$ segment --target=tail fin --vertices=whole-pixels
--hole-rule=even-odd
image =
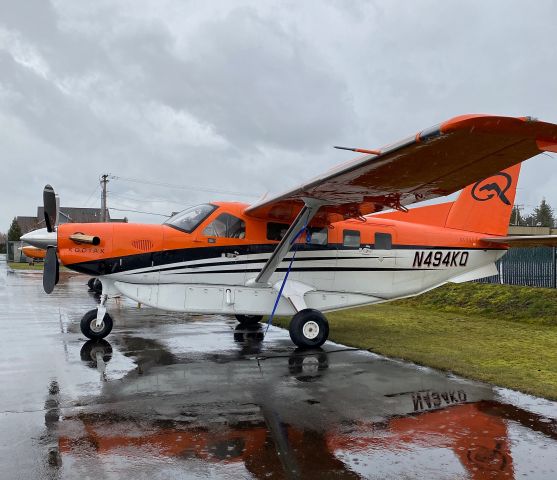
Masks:
[[[459,196],[450,209],[445,226],[450,228],[494,235],[506,235],[514,202],[521,164],[517,164],[486,179],[477,182],[463,189]]]

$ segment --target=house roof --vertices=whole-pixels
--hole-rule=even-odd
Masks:
[[[60,206],[60,223],[99,223],[101,220],[101,209],[97,208],[71,207],[64,207]],[[44,224],[44,207],[40,206],[37,209],[37,217],[40,223]],[[110,218],[110,212],[108,211],[108,215],[107,222],[127,222],[127,219],[114,219]]]
[[[38,224],[37,217],[23,216],[16,216],[16,220],[19,225],[22,235],[38,228],[39,228]]]
[[[101,209],[97,208],[63,207],[60,207],[60,223],[99,223],[101,220]],[[40,205],[37,209],[37,217],[23,216],[15,217],[23,234],[45,226],[44,213],[44,207]],[[127,218],[110,218],[110,214],[108,211],[108,222],[127,222]]]

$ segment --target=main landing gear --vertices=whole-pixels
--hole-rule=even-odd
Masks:
[[[325,316],[318,310],[309,308],[305,308],[294,315],[290,323],[289,328],[290,338],[296,346],[302,349],[316,348],[321,346],[328,339],[329,331],[329,325]],[[264,317],[260,315],[235,315],[241,326],[253,326],[258,324]]]
[[[329,325],[325,316],[319,311],[315,309],[306,308],[295,314],[292,319],[289,326],[289,333],[292,341],[301,349],[314,348],[320,347],[327,340],[329,333]]]

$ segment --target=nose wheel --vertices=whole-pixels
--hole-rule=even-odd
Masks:
[[[90,339],[101,339],[106,337],[111,331],[113,327],[113,322],[111,316],[107,313],[104,314],[101,322],[97,322],[97,309],[94,309],[87,312],[81,319],[80,325],[83,335]]]
[[[318,310],[307,308],[296,313],[292,319],[289,326],[289,332],[291,339],[298,347],[303,349],[320,347],[327,340],[329,332],[329,325],[325,316]]]

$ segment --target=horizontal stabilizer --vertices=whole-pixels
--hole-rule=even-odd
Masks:
[[[487,277],[498,275],[499,273],[495,264],[496,263],[490,263],[492,264],[485,265],[479,268],[450,279],[449,282],[454,283],[462,283],[470,281],[476,280]]]
[[[557,247],[557,235],[536,235],[534,236],[517,236],[495,237],[489,237],[480,239],[484,242],[495,244],[506,245],[512,248],[523,247],[539,247],[543,246],[552,247]]]

